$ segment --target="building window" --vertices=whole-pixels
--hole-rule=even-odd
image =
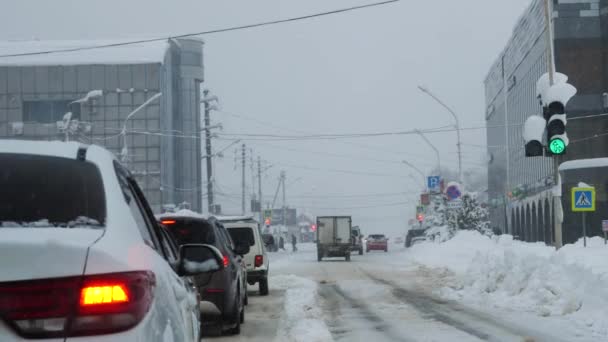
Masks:
[[[23,121],[26,122],[49,123],[54,123],[62,120],[65,114],[71,110],[73,114],[72,118],[80,118],[80,107],[77,103],[70,108],[69,104],[72,100],[41,100],[39,101],[23,101]]]

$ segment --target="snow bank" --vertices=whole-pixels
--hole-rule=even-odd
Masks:
[[[292,275],[282,275],[272,277],[270,282],[272,289],[286,290],[285,296],[284,309],[275,341],[280,342],[320,342],[333,341],[330,333],[322,318],[322,312],[319,306],[317,294],[317,284],[310,280]]]
[[[566,246],[558,251],[541,243],[527,243],[513,240],[511,236],[506,235],[499,237],[489,238],[473,231],[461,231],[453,239],[441,244],[427,243],[414,246],[411,250],[412,256],[416,262],[429,267],[450,269],[455,279],[451,286],[440,290],[442,296],[449,299],[459,300],[485,308],[491,306],[513,310],[531,312],[539,316],[562,316],[581,329],[603,338],[608,337],[608,319],[604,313],[608,305],[608,249],[601,238],[588,239],[588,248],[583,248],[582,241]]]

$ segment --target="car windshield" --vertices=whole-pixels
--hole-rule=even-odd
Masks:
[[[188,244],[207,244],[214,245],[216,241],[213,228],[211,224],[204,220],[185,218],[176,218],[164,219],[161,221],[172,233],[179,245]]]
[[[246,243],[250,246],[255,246],[255,241],[253,229],[249,227],[236,227],[234,228],[229,228],[227,229],[234,243],[238,245],[242,243]]]
[[[96,228],[104,226],[106,219],[106,210],[105,195],[101,175],[97,167],[93,163],[72,159],[41,156],[1,153],[0,158],[0,213],[0,227],[87,227]]]

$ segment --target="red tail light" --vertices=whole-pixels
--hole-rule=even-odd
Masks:
[[[208,289],[204,289],[205,293],[223,293],[224,291],[224,289],[210,288]]]
[[[174,220],[162,220],[161,223],[165,225],[172,225],[176,223],[176,221]]]
[[[257,267],[258,267],[262,266],[264,261],[263,256],[264,255],[256,255],[255,258],[254,266]]]
[[[0,317],[21,336],[27,338],[47,338],[73,336],[84,336],[119,332],[130,329],[141,321],[149,309],[152,302],[155,283],[154,275],[150,272],[129,272],[88,276],[13,282],[0,284]]]
[[[224,268],[228,267],[229,265],[229,260],[228,256],[224,255],[223,258],[223,264]]]

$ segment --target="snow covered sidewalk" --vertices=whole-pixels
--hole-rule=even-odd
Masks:
[[[473,231],[461,231],[452,239],[443,243],[435,243],[429,242],[416,245],[404,254],[416,263],[432,268],[447,269],[446,277],[454,277],[438,292],[442,297],[460,301],[485,309],[495,308],[508,310],[512,312],[526,312],[542,317],[550,317],[556,320],[563,320],[561,324],[570,324],[576,335],[591,340],[606,340],[608,336],[608,319],[605,314],[608,304],[608,248],[600,238],[588,239],[588,248],[583,248],[582,241],[576,244],[566,246],[558,251],[541,243],[526,243],[513,240],[511,236],[505,235],[491,239]]]
[[[319,304],[317,289],[317,285],[314,281],[292,275],[279,275],[271,277],[270,281],[271,287],[278,290],[285,290],[284,311],[281,318],[277,335],[275,341],[280,342],[328,342],[333,340],[327,326],[323,320],[323,316]]]

